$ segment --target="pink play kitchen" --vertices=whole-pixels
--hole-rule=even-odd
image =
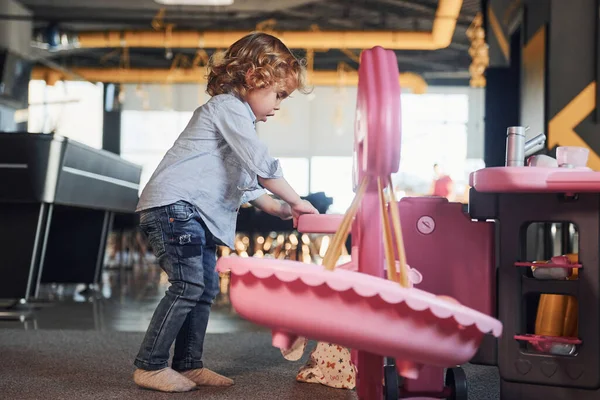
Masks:
[[[531,155],[544,147],[545,137],[541,134],[525,142],[525,127],[508,127],[507,132],[506,166],[478,170],[471,175],[471,189],[468,214],[460,206],[438,198],[406,198],[399,201],[408,262],[422,273],[423,281],[418,287],[429,292],[451,296],[466,306],[496,317],[504,324],[501,339],[486,337],[472,363],[498,366],[500,377],[500,397],[504,400],[565,399],[600,399],[600,335],[598,319],[598,243],[600,228],[600,175],[586,167],[589,150],[578,147],[557,147],[555,159],[545,155]],[[534,251],[538,241],[545,241],[545,249],[542,253]],[[421,251],[426,248],[439,249],[436,253]],[[538,235],[540,228],[545,234]]]
[[[298,231],[335,234],[321,266],[283,260],[228,257],[219,259],[218,271],[231,271],[231,302],[241,317],[272,329],[274,347],[288,349],[297,337],[330,342],[353,349],[353,360],[357,367],[357,396],[363,400],[398,399],[467,399],[467,379],[459,365],[470,363],[499,366],[502,400],[600,399],[598,268],[598,247],[600,227],[600,175],[586,168],[587,152],[580,148],[558,147],[556,158],[534,154],[545,146],[544,134],[527,141],[524,127],[508,127],[506,167],[485,168],[472,174],[469,209],[466,213],[460,204],[433,197],[395,199],[390,175],[398,171],[400,156],[400,93],[397,64],[393,53],[378,47],[362,52],[359,75],[354,148],[355,163],[354,180],[355,198],[346,215],[312,215],[299,218]],[[562,227],[564,244],[536,255],[531,249],[531,237],[537,238],[537,229]],[[352,260],[343,266],[336,263],[348,233],[352,232]],[[410,278],[413,269],[420,276],[417,281]]]

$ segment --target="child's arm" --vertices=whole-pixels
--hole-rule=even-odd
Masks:
[[[283,203],[274,199],[267,194],[263,194],[263,195],[250,202],[254,206],[267,213],[281,218],[283,220],[288,220],[292,218],[292,212],[291,208],[288,203]]]
[[[261,186],[273,193],[283,200],[291,206],[300,204],[302,200],[298,194],[294,190],[284,178],[263,178],[259,176],[258,181]]]
[[[303,214],[319,214],[318,210],[309,202],[300,198],[300,197],[293,189],[284,178],[280,178],[266,179],[259,176],[258,180],[261,185],[284,200],[290,205],[292,214],[294,221],[294,226],[296,226],[298,217]]]
[[[249,174],[257,176],[261,186],[270,191],[290,205],[295,221],[299,215],[307,213],[317,214],[318,212],[309,202],[302,200],[284,178],[278,161],[269,155],[266,145],[260,141],[256,133],[253,122],[249,116],[248,112],[243,103],[238,100],[233,99],[221,105],[219,109],[215,111],[214,122],[218,130],[232,149],[241,164]]]

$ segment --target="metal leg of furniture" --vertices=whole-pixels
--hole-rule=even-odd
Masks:
[[[33,309],[41,305],[34,302],[43,265],[43,260],[47,242],[49,221],[52,215],[52,205],[43,203],[2,203],[0,207],[0,217],[3,222],[0,226],[0,248],[2,252],[2,258],[0,262],[0,274],[5,277],[0,282],[0,299],[10,299],[7,305],[0,307],[0,319],[21,320],[28,317]]]

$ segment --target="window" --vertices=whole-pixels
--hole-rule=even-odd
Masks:
[[[354,197],[354,193],[352,189],[352,168],[353,164],[352,157],[311,157],[310,186],[311,192],[323,192],[329,197],[333,197],[333,204],[329,207],[329,212],[337,214],[346,212]]]
[[[430,94],[416,95],[408,94],[402,95],[402,141],[400,169],[394,180],[398,183],[401,190],[405,190],[410,194],[428,194],[434,176],[433,165],[437,163],[440,167],[442,173],[450,175],[455,183],[455,190],[464,190],[464,186],[468,178],[466,171],[470,168],[467,164],[467,125],[469,118],[469,96],[465,93],[434,93]]]
[[[28,131],[38,133],[56,133],[98,149],[102,148],[103,124],[103,85],[76,81],[57,81],[54,86],[47,85],[45,81],[33,80],[29,86],[29,102]]]
[[[142,166],[142,172],[140,190],[145,186],[166,152],[169,149],[190,120],[193,112],[157,111],[145,111],[127,110],[122,112],[121,154],[123,158]],[[279,159],[287,181],[302,196],[307,195],[309,191],[309,159],[300,157],[283,157]]]
[[[142,166],[142,172],[140,186],[140,193],[167,151],[172,145],[191,118],[192,112],[156,111],[141,111],[127,110],[122,112],[121,119],[121,157]]]
[[[123,153],[138,152],[158,152],[163,154],[169,149],[190,120],[192,113],[188,112],[160,111],[138,111],[128,110],[122,112],[122,122],[121,149]]]
[[[284,173],[284,177],[292,187],[301,197],[309,194],[309,159],[297,157],[295,158],[278,158]]]

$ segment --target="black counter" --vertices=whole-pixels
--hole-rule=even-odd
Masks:
[[[0,260],[0,299],[27,299],[36,297],[40,282],[45,282],[94,284],[99,280],[107,237],[114,213],[133,213],[137,204],[141,167],[104,150],[95,149],[75,141],[54,134],[0,133],[0,222],[0,250],[3,256]]]

